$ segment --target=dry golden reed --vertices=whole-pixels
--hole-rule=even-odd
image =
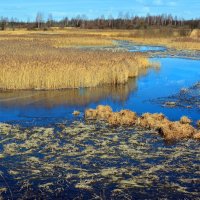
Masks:
[[[19,41],[34,41],[34,42],[46,45],[50,45],[56,47],[65,47],[84,46],[113,46],[114,44],[111,38],[106,37],[102,35],[96,34],[92,32],[88,31],[80,31],[79,29],[65,30],[61,30],[41,31],[28,31],[21,29],[23,30],[11,31],[0,31],[0,40],[4,40],[8,41],[12,40]]]
[[[87,29],[67,28],[61,29],[53,28],[48,31],[28,31],[24,29],[20,29],[15,31],[4,31],[0,32],[0,40],[11,40],[15,38],[17,40],[21,40],[36,41],[45,44],[49,44],[55,47],[61,47],[84,46],[109,46],[114,45],[113,40],[127,40],[138,43],[142,44],[157,45],[163,45],[171,48],[187,50],[200,50],[200,43],[199,30],[192,31],[188,29],[168,29],[162,28],[158,29],[124,30],[103,30]],[[183,31],[186,36],[183,36]]]
[[[56,48],[46,42],[41,42],[34,38],[27,40],[21,39],[17,39],[1,40],[0,43],[1,48],[0,51],[0,89],[56,89],[69,88],[90,87],[94,87],[105,84],[123,84],[127,82],[129,77],[134,77],[138,75],[139,69],[148,67],[150,64],[148,60],[144,55],[125,52],[114,52],[92,51],[85,51],[66,48]]]
[[[94,39],[92,40],[99,39],[100,42],[103,39],[107,39],[107,43],[108,42],[112,40],[126,40],[142,44],[157,45],[162,45],[166,46],[170,48],[174,48],[180,50],[200,50],[200,37],[199,30],[193,30],[191,33],[191,30],[187,29],[180,29],[160,28],[160,29],[126,30],[98,30],[76,29],[70,29],[60,30],[59,33],[65,35],[67,34],[70,37],[77,37],[82,36],[92,38]],[[54,31],[51,31],[54,33],[58,31],[58,30]]]

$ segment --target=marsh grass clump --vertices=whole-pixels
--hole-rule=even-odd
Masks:
[[[179,140],[187,138],[193,138],[197,139],[198,135],[198,130],[194,128],[194,127],[190,125],[191,121],[188,117],[184,116],[179,120],[181,121],[173,122],[169,120],[162,114],[155,113],[153,114],[149,113],[145,113],[141,116],[139,117],[136,113],[129,110],[123,110],[119,112],[113,112],[111,108],[108,106],[99,106],[95,109],[89,109],[85,111],[85,119],[102,120],[106,121],[107,122],[111,125],[118,126],[138,126],[147,129],[155,130],[163,136],[165,140],[170,141]]]
[[[176,102],[172,102],[168,101],[164,103],[164,106],[170,107],[174,107],[178,104]]]
[[[194,135],[194,137],[195,139],[200,140],[200,131]]]
[[[180,123],[185,124],[191,124],[192,120],[191,122],[191,118],[190,120],[187,116],[182,116],[180,120]]]
[[[197,127],[200,128],[200,120],[198,120],[197,123]]]
[[[1,48],[0,51],[0,61],[1,65],[0,72],[0,89],[8,89],[12,90],[19,89],[57,89],[70,88],[93,87],[100,86],[106,84],[124,84],[128,81],[129,77],[136,77],[139,73],[139,69],[146,68],[151,65],[145,55],[138,53],[135,54],[126,52],[114,52],[92,51],[86,51],[75,49],[67,49],[55,48],[49,44],[34,40],[18,40],[14,39],[9,41],[4,40],[0,41]]]
[[[97,119],[104,120],[108,121],[109,124],[114,125],[132,125],[136,123],[137,117],[136,113],[132,112],[128,110],[123,110],[119,112],[114,113],[112,110],[112,108],[108,106],[104,106],[100,105],[95,109],[89,109],[85,111],[85,118],[88,119]]]
[[[76,111],[76,109],[72,114],[75,116],[79,116],[80,115],[80,111]]]

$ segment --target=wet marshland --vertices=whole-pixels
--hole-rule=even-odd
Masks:
[[[162,112],[171,120],[177,120],[183,115],[190,117],[194,122],[200,118],[199,101],[200,88],[198,83],[200,79],[200,61],[191,59],[166,57],[164,58],[151,58],[161,63],[160,69],[150,69],[142,71],[137,79],[130,79],[128,84],[116,87],[106,86],[101,87],[75,90],[41,91],[9,91],[0,93],[0,149],[0,198],[7,199],[150,199],[154,198],[175,199],[198,199],[200,195],[200,156],[199,152],[200,142],[196,140],[185,140],[174,143],[166,143],[156,132],[132,127],[112,127],[103,122],[85,121],[83,117],[84,109],[93,108],[100,104],[109,105],[116,111],[123,109],[129,109],[141,114],[145,112]],[[164,106],[166,102],[177,102],[175,107]],[[72,116],[73,110],[80,110],[80,116]],[[132,47],[134,52],[141,47]],[[156,49],[154,51],[162,51],[166,49]]]

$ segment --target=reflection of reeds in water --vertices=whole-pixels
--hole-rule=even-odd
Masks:
[[[114,100],[119,101],[125,101],[130,93],[131,92],[137,89],[137,83],[135,78],[131,78],[127,84],[115,86],[106,85],[101,87],[90,88],[74,89],[47,91],[14,91],[0,92],[0,104],[6,107],[19,106],[25,106],[30,104],[34,104],[34,106],[42,107],[46,107],[48,108],[59,105],[71,106],[74,105],[86,105],[92,102],[97,102],[102,99],[110,97]]]

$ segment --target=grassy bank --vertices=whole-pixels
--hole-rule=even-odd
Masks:
[[[126,52],[116,52],[90,51],[84,51],[65,48],[56,48],[50,43],[52,42],[41,41],[37,39],[38,35],[34,36],[28,35],[30,36],[15,39],[15,35],[13,39],[5,39],[0,41],[0,61],[1,65],[0,72],[0,89],[53,89],[70,88],[89,87],[93,87],[105,84],[123,84],[127,82],[129,77],[136,77],[139,73],[139,69],[148,67],[150,64],[147,58],[141,54],[134,54]],[[60,39],[57,35],[58,41]]]

